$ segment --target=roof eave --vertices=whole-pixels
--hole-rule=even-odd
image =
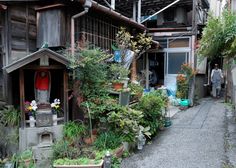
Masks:
[[[69,65],[69,60],[65,57],[49,49],[45,48],[43,48],[20,59],[2,68],[4,71],[5,69],[7,73],[10,73],[30,63],[38,59],[40,59],[41,56],[46,54],[47,53],[49,54],[49,58],[51,58],[65,65],[65,66]]]
[[[135,27],[136,28],[143,30],[147,30],[147,28],[142,24],[138,23],[132,19],[129,18],[124,16],[121,14],[113,10],[98,3],[94,1],[92,1],[92,9],[105,13],[117,19],[125,22]],[[80,0],[78,1],[82,4],[84,4],[85,0]]]

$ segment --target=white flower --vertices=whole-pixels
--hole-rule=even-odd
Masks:
[[[51,103],[51,108],[54,108],[56,104],[55,103]]]
[[[36,111],[38,107],[36,106],[32,106],[32,108],[35,112]]]
[[[30,104],[32,107],[35,106],[37,106],[37,104],[35,100],[32,100]]]
[[[57,105],[61,104],[60,103],[60,99],[54,99],[54,103]]]

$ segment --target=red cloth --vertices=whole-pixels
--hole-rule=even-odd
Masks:
[[[49,75],[47,71],[42,71],[38,72],[37,71],[36,77],[35,88],[39,90],[49,90]],[[41,72],[44,72],[45,72],[45,76],[41,76]]]

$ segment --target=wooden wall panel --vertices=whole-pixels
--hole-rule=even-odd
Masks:
[[[53,47],[64,46],[65,44],[65,16],[63,10],[57,9],[52,10],[40,11],[39,11],[37,15],[38,19],[37,27],[38,25],[37,32],[37,46],[38,48],[42,46],[45,42],[47,42],[49,47]]]
[[[12,37],[25,38],[26,36],[26,24],[22,22],[12,20],[11,23],[11,27],[12,27],[11,31]]]
[[[9,63],[10,63],[27,55],[31,52],[37,51],[36,50],[36,39],[37,35],[36,24],[36,13],[34,9],[34,6],[27,5],[27,3],[23,3],[20,5],[13,5],[8,7],[9,11],[9,21],[10,51],[10,56]]]

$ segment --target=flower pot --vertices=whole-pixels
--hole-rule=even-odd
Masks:
[[[30,166],[31,160],[32,159],[27,159],[23,160],[20,160],[19,163],[20,165],[28,168]]]
[[[102,168],[103,166],[104,161],[103,159],[100,163],[95,165],[96,164],[91,164],[89,165],[90,164],[86,165],[53,165],[54,168]]]
[[[119,158],[122,157],[123,154],[125,150],[124,147],[124,145],[122,145],[114,151],[114,155]]]
[[[123,87],[126,88],[128,87],[128,84],[129,78],[124,78],[120,79],[123,80],[120,82],[124,84]]]
[[[30,126],[31,127],[35,127],[35,118],[33,116],[29,116]]]
[[[118,83],[112,83],[114,91],[115,90],[121,90],[123,87],[124,83],[120,83],[116,82]]]
[[[53,122],[53,126],[56,126],[57,124],[57,114],[53,114],[52,117]]]
[[[87,137],[83,139],[85,143],[85,144],[90,145],[93,143],[94,143],[94,142],[96,139],[96,135],[92,135],[92,137]]]

